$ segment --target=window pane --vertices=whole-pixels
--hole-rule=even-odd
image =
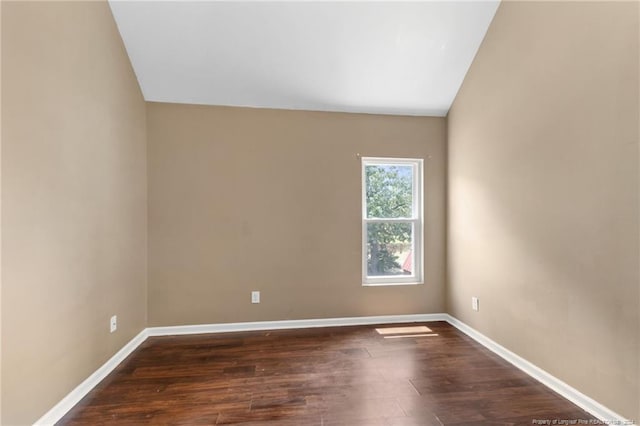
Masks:
[[[407,275],[412,275],[413,271],[413,232],[411,223],[367,223],[367,276],[374,276]]]
[[[366,209],[368,218],[408,218],[412,217],[413,196],[413,167],[410,165],[365,165],[365,171],[366,193]]]

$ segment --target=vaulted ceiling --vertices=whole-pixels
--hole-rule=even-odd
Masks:
[[[111,0],[110,4],[146,101],[236,106],[412,115],[446,115],[496,11],[499,1],[351,2],[138,1]]]

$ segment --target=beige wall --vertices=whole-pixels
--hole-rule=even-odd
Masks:
[[[445,119],[196,106],[149,103],[148,107],[149,249],[149,326],[272,320],[442,312],[444,305],[444,242]],[[426,223],[425,258],[426,284],[417,286],[365,287],[361,286],[361,170],[357,152],[364,156],[425,157],[425,199]],[[262,291],[262,304],[250,304],[250,290]]]
[[[146,152],[145,105],[108,6],[107,2],[3,2],[2,21],[2,261],[2,425],[28,424],[35,421],[139,332],[146,324]],[[109,334],[109,316],[118,314],[119,328],[115,334]]]
[[[499,343],[626,417],[640,418],[638,372],[640,324],[639,307],[638,15],[638,2],[508,2],[501,5],[448,116],[449,152],[449,206],[448,311]],[[471,311],[471,295],[480,297],[480,312]]]

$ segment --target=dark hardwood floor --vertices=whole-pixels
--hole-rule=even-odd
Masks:
[[[388,325],[216,334],[149,338],[57,424],[64,425],[200,425],[223,424],[324,425],[374,426],[381,425],[533,425],[535,420],[587,420],[593,417],[479,345],[447,323],[433,322],[421,324]]]

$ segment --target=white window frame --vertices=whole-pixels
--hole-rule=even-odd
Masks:
[[[423,197],[423,159],[408,158],[361,157],[362,209],[362,286],[413,285],[424,284],[424,266]],[[412,166],[413,171],[412,218],[367,218],[366,189],[366,168],[370,165],[385,165]],[[411,223],[413,232],[412,236],[413,248],[413,271],[412,275],[378,276],[368,276],[367,247],[367,223],[386,223],[394,222]]]

